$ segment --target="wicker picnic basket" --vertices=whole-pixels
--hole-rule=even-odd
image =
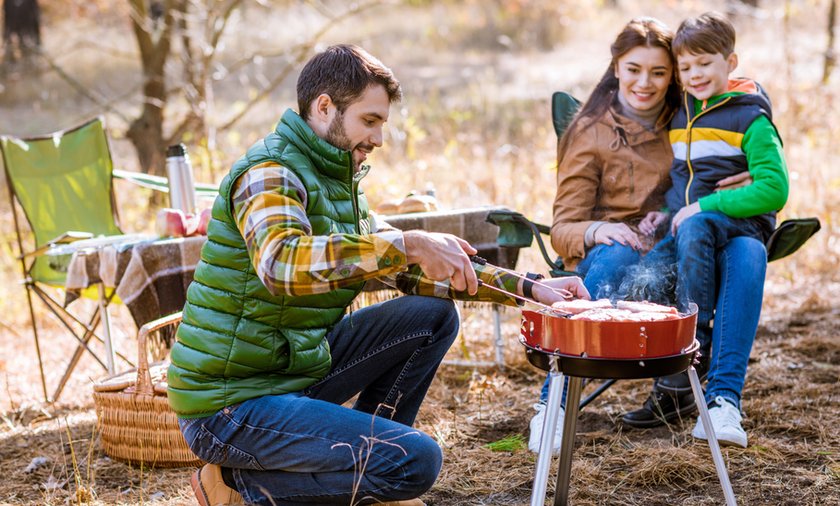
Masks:
[[[170,408],[166,394],[166,363],[148,364],[147,343],[149,334],[169,326],[177,326],[181,320],[181,312],[144,324],[138,332],[138,368],[95,382],[93,393],[103,450],[111,458],[152,467],[183,467],[200,465],[201,461],[190,450],[180,431],[176,415]]]

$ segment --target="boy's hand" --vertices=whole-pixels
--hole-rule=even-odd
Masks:
[[[567,300],[560,291],[559,293],[548,288],[550,287],[556,290],[564,290],[569,292],[576,298],[590,300],[590,294],[579,277],[575,276],[565,277],[545,279],[539,280],[539,284],[535,283],[532,289],[532,293],[535,300],[546,305],[550,305],[555,302]]]
[[[722,179],[716,183],[715,191],[728,190],[750,185],[753,181],[749,171],[743,171],[743,172]]]
[[[671,226],[671,231],[672,235],[676,235],[678,228],[682,222],[701,211],[700,205],[698,201],[694,203],[680,209],[674,217]]]
[[[427,232],[418,230],[404,231],[404,238],[408,264],[418,264],[426,276],[435,281],[449,280],[452,287],[457,291],[465,291],[474,296],[478,288],[478,283],[476,274],[469,256],[478,252],[467,241],[450,234]]]
[[[624,223],[606,223],[597,228],[593,236],[595,243],[598,244],[612,245],[614,241],[626,246],[629,246],[636,250],[642,249],[642,245],[637,234]]]
[[[661,223],[662,224],[667,218],[669,214],[658,211],[651,211],[641,221],[638,226],[639,229],[644,235],[649,236],[653,235]]]

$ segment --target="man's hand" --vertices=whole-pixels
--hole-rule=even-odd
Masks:
[[[404,238],[408,264],[418,264],[427,278],[438,281],[450,280],[451,286],[457,291],[465,291],[474,296],[478,288],[478,282],[476,273],[468,256],[478,253],[467,241],[450,234],[427,232],[418,230],[404,231]]]
[[[678,211],[673,220],[671,226],[671,231],[672,235],[676,235],[678,228],[682,222],[701,211],[699,201],[684,207]]]
[[[732,176],[717,181],[715,191],[734,189],[752,184],[753,180],[748,170]]]
[[[614,241],[626,246],[630,246],[636,250],[642,249],[642,245],[638,236],[629,226],[623,223],[606,223],[597,228],[593,235],[594,240],[596,244],[612,245]]]
[[[562,293],[553,290],[564,290],[571,293],[576,298],[590,300],[591,296],[579,277],[573,276],[538,280],[532,287],[532,293],[536,301],[548,305],[554,304],[554,302],[566,300]]]

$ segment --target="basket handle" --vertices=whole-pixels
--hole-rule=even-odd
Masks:
[[[158,330],[164,327],[180,323],[182,319],[182,312],[179,312],[154,320],[143,325],[138,332],[138,361],[136,391],[137,394],[153,395],[153,387],[149,367],[147,353],[147,338],[150,333]]]

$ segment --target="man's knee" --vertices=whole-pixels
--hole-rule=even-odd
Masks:
[[[370,476],[371,480],[375,482],[379,481],[379,488],[385,492],[385,499],[394,500],[405,500],[418,497],[432,488],[437,479],[442,466],[442,451],[433,438],[419,431],[415,431],[394,439],[389,439],[387,444],[392,447],[399,447],[400,451],[404,456],[394,463],[386,474],[376,477]]]
[[[452,340],[456,337],[459,329],[460,321],[459,314],[454,302],[450,299],[446,299],[434,297],[415,296],[406,299],[407,305],[404,307],[413,314],[418,315],[426,319],[428,326],[436,330],[439,336],[451,336]]]

